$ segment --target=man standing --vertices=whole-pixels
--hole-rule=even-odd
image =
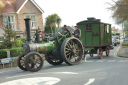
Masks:
[[[77,27],[79,26],[75,26],[74,37],[79,38],[80,32],[79,28]]]

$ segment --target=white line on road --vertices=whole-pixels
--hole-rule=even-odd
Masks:
[[[95,62],[93,61],[84,61],[87,62]]]
[[[36,77],[32,78],[27,78],[14,80],[2,83],[0,85],[52,85],[57,83],[61,80],[59,78],[51,77]]]
[[[106,62],[116,62],[116,60],[109,60]]]
[[[14,78],[26,76],[38,75],[45,74],[77,74],[79,73],[71,72],[49,72],[45,73],[35,73],[31,74],[21,75],[9,77],[5,78],[7,79]]]
[[[98,60],[95,62],[104,62],[106,60]]]
[[[92,79],[88,79],[90,80],[85,84],[83,85],[88,85],[94,82],[95,80],[95,78],[90,78]]]

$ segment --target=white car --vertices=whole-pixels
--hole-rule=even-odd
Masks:
[[[112,38],[115,38],[118,45],[119,43],[120,45],[120,41],[119,36],[112,36]]]

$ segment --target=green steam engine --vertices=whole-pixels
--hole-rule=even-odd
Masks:
[[[79,26],[80,32],[80,39],[73,37],[72,36],[71,30],[67,27],[62,27],[58,29],[56,33],[53,41],[42,42],[44,41],[41,33],[37,29],[35,36],[36,36],[35,41],[36,42],[32,42],[30,36],[30,19],[25,19],[26,29],[27,41],[24,45],[23,48],[23,52],[19,57],[17,62],[20,69],[25,70],[25,71],[28,70],[34,72],[35,72],[41,69],[43,65],[43,60],[41,54],[44,54],[47,62],[53,65],[59,65],[63,63],[63,61],[68,64],[70,65],[79,64],[83,57],[85,57],[85,54],[90,54],[91,57],[93,57],[93,54],[98,54],[99,59],[102,59],[103,57],[103,51],[106,51],[106,56],[109,56],[110,52],[110,45],[112,44],[111,33],[111,24],[101,22],[100,19],[96,19],[92,17],[93,18],[86,18],[89,20],[85,20],[78,23],[76,24]]]
[[[59,28],[56,33],[53,41],[43,42],[43,38],[41,33],[37,30],[35,35],[36,35],[35,41],[34,43],[32,42],[30,36],[31,38],[30,29],[30,19],[26,18],[25,21],[26,29],[27,41],[24,45],[23,48],[23,52],[18,58],[17,65],[18,63],[19,68],[22,70],[35,72],[40,70],[42,68],[44,59],[43,61],[41,54],[44,54],[47,62],[53,65],[59,65],[63,63],[63,61],[68,64],[71,65],[78,64],[81,60],[83,55],[84,49],[83,51],[83,46],[80,40],[76,38],[70,36],[72,36],[72,35],[68,28],[66,27]]]

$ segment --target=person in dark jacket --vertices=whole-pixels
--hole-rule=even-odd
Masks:
[[[79,28],[77,27],[79,26],[75,26],[74,37],[79,38],[80,32]]]

